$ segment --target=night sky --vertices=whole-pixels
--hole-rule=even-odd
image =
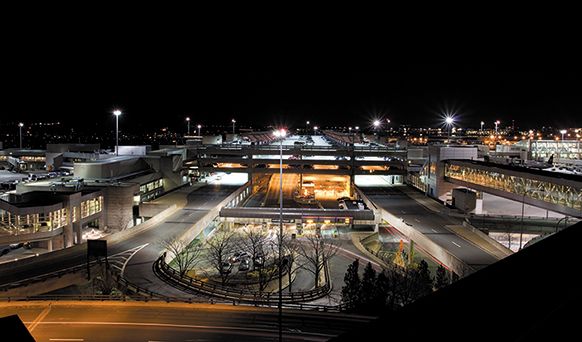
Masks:
[[[110,129],[114,121],[111,110],[118,107],[123,110],[122,125],[137,131],[149,127],[183,128],[185,116],[191,116],[193,124],[229,124],[233,117],[244,126],[286,125],[290,127],[302,127],[307,119],[319,126],[367,126],[374,117],[389,118],[394,125],[440,126],[442,113],[456,114],[458,125],[477,127],[482,119],[490,127],[497,118],[507,125],[514,119],[516,127],[527,129],[549,125],[560,128],[582,126],[581,68],[554,63],[529,65],[513,64],[405,63],[399,62],[371,65],[362,62],[352,63],[337,60],[310,62],[308,57],[297,61],[290,58],[274,62],[250,61],[254,58],[232,59],[228,56],[219,59],[199,58],[196,53],[177,55],[123,53],[109,54],[101,46],[97,52],[86,49],[79,51],[69,50],[67,54],[58,54],[40,49],[22,58],[16,56],[2,75],[3,85],[1,115],[3,121],[68,121],[71,125],[92,126],[95,130]]]

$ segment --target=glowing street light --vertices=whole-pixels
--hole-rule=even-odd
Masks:
[[[563,129],[564,130],[560,130],[560,132],[562,136],[561,140],[564,140],[564,136],[567,132],[567,130]]]
[[[189,137],[190,133],[190,118],[188,117],[187,116],[185,120],[187,121],[187,134]]]
[[[21,121],[18,125],[19,129],[19,137],[20,145],[19,143],[20,149],[22,149],[23,142],[22,137],[22,128],[24,125]]]
[[[235,133],[235,125],[236,121],[234,118],[231,120],[233,127],[233,136]]]
[[[313,127],[314,131],[314,135],[317,135],[318,126],[315,126]]]
[[[501,121],[497,120],[494,122],[495,126],[495,132],[496,136],[498,132],[498,125],[501,123],[499,122]]]
[[[199,124],[197,125],[198,131],[198,136],[202,135],[201,134],[201,125]]]
[[[378,120],[374,120],[373,123],[374,129],[378,128],[380,125],[380,121]]]
[[[123,113],[119,110],[114,110],[113,113],[116,119],[116,154],[118,157],[119,143],[118,139],[119,135],[118,120],[119,116]]]
[[[482,132],[483,131],[484,121],[481,121],[480,124],[480,131]]]
[[[280,189],[279,193],[280,197],[279,225],[279,232],[278,261],[279,269],[278,294],[279,292],[278,301],[278,316],[279,336],[281,341],[282,331],[282,266],[282,248],[283,226],[282,220],[283,214],[283,179],[282,146],[283,140],[287,133],[285,129],[279,129],[272,132],[275,137],[280,139],[280,163],[279,167],[280,175]]]

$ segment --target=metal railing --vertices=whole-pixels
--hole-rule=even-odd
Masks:
[[[240,303],[247,303],[259,305],[265,305],[276,304],[278,300],[278,293],[253,291],[246,289],[238,289],[213,283],[205,282],[191,277],[187,275],[181,276],[178,271],[169,266],[164,260],[163,254],[154,263],[153,267],[156,274],[165,281],[181,289],[191,293],[197,293],[232,301]],[[295,304],[309,302],[326,296],[331,292],[332,288],[327,266],[325,265],[324,270],[326,277],[326,281],[324,285],[307,291],[297,292],[292,292],[287,294],[283,294],[283,302],[287,304]]]

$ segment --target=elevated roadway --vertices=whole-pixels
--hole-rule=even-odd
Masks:
[[[499,260],[484,250],[452,232],[445,226],[454,225],[462,225],[462,220],[429,210],[404,192],[407,186],[394,186],[392,187],[363,187],[359,188],[365,195],[372,202],[378,207],[388,212],[411,228],[421,233],[433,242],[463,262],[474,270],[482,268]]]

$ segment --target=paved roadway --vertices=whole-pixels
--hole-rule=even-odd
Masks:
[[[403,218],[405,222],[411,225],[416,229],[469,265],[477,269],[487,266],[497,261],[497,259],[466,240],[454,234],[445,227],[447,225],[461,225],[463,221],[440,213],[436,213],[427,209],[401,191],[397,185],[393,187],[362,187],[360,188],[372,202],[396,216]]]
[[[179,197],[180,193],[186,196],[187,202],[186,207],[173,215],[162,224],[120,242],[108,244],[108,254],[110,255],[128,250],[144,244],[149,243],[148,247],[143,249],[143,253],[150,253],[147,257],[140,256],[140,260],[150,260],[160,247],[158,241],[187,228],[214,206],[238,188],[237,186],[213,185],[207,185],[199,188],[186,187],[179,189],[167,196]],[[31,266],[19,266],[14,263],[0,265],[0,284],[13,282],[75,266],[86,262],[86,251],[83,247],[74,252],[65,250],[66,255],[57,259],[38,258]],[[151,268],[151,264],[147,267]]]
[[[38,342],[49,341],[208,341],[275,341],[278,336],[277,313],[276,309],[224,305],[194,304],[118,302],[56,302],[0,303],[0,317],[17,313]],[[284,340],[301,340],[324,341],[345,331],[359,328],[370,319],[362,316],[286,310],[283,315],[283,324]]]
[[[238,188],[238,186],[209,185],[190,192],[187,196],[187,204],[156,227],[147,231],[132,239],[120,244],[122,250],[145,244],[149,244],[135,254],[129,261],[125,269],[124,277],[130,282],[158,293],[170,296],[185,296],[184,292],[173,288],[167,285],[154,274],[152,268],[153,263],[164,249],[160,243],[165,239],[180,235],[198,221],[230,194]]]

